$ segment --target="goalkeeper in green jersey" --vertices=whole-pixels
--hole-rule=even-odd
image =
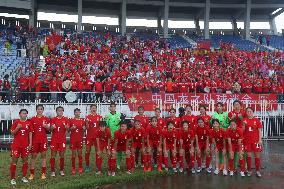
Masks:
[[[110,109],[109,107],[110,112],[106,115],[105,119],[106,123],[109,128],[111,132],[111,136],[113,140],[114,138],[114,132],[120,129],[120,123],[123,118],[121,113],[117,112],[116,111],[116,105],[113,101],[110,105]],[[120,169],[120,163],[122,159],[122,152],[118,152],[117,155],[117,168]]]
[[[215,119],[219,120],[220,124],[220,128],[223,128],[224,130],[228,130],[227,129],[229,125],[228,117],[228,113],[223,111],[224,107],[223,103],[219,102],[217,104],[217,111],[213,113],[212,118],[210,123],[211,123],[212,126],[212,120]],[[219,168],[222,170],[224,166],[224,162],[222,152],[219,152],[219,164],[220,162]]]

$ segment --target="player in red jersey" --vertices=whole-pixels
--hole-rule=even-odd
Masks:
[[[197,137],[194,130],[189,128],[189,122],[187,121],[183,121],[182,124],[182,129],[179,133],[180,148],[179,151],[179,166],[180,164],[179,171],[182,172],[183,172],[183,166],[184,158],[185,156],[186,164],[186,168],[188,172],[190,167],[193,175],[195,172],[194,165],[195,161],[194,150],[194,140],[195,142]]]
[[[171,108],[169,112],[170,116],[166,121],[169,122],[173,122],[174,126],[175,129],[179,130],[181,127],[181,121],[179,117],[176,117],[176,110],[173,108]]]
[[[114,138],[112,146],[112,156],[109,161],[110,169],[109,176],[111,171],[112,176],[115,176],[116,158],[116,154],[119,152],[125,153],[126,157],[126,166],[127,174],[131,174],[131,152],[129,142],[131,139],[132,138],[130,134],[127,129],[127,124],[123,122],[122,124],[121,122],[120,129],[114,132]]]
[[[134,120],[139,120],[141,124],[142,128],[146,129],[147,125],[148,127],[149,122],[149,118],[145,115],[144,114],[145,111],[143,106],[139,106],[138,109],[138,116],[137,114],[134,118]]]
[[[146,169],[150,172],[152,170],[151,163],[152,155],[153,153],[153,157],[155,165],[158,163],[157,167],[158,167],[158,171],[161,172],[162,170],[162,164],[163,160],[162,153],[162,128],[160,127],[158,127],[158,121],[157,117],[152,117],[151,120],[150,125],[147,127],[146,132],[146,139],[147,147],[146,151],[147,157],[148,169]]]
[[[165,119],[161,117],[161,112],[160,108],[156,108],[155,111],[155,115],[157,118],[157,127],[161,128],[162,129],[166,128],[166,123]]]
[[[226,132],[224,129],[220,128],[220,123],[218,119],[213,119],[212,122],[213,127],[211,131],[212,144],[214,145],[214,151],[216,159],[215,160],[215,169],[214,174],[218,175],[219,173],[219,166],[220,164],[219,153],[222,152],[222,157],[226,160],[226,153],[227,155],[226,148]],[[227,167],[226,162],[225,160],[224,162],[223,175],[226,176],[227,176]]]
[[[196,130],[197,140],[196,144],[197,152],[197,157],[196,157],[198,165],[197,172],[198,173],[200,173],[202,169],[201,166],[201,160],[203,159],[202,156],[205,155],[206,159],[206,169],[208,173],[211,173],[211,168],[210,170],[209,166],[211,162],[210,145],[210,130],[209,128],[205,123],[202,117],[199,117],[197,120],[198,127],[197,125]]]
[[[192,107],[191,105],[187,105],[185,109],[185,116],[184,114],[181,118],[182,123],[183,121],[187,121],[189,125],[190,129],[194,129],[194,128],[196,125],[196,116],[192,114]]]
[[[51,176],[55,178],[55,159],[57,155],[57,152],[59,152],[60,162],[60,175],[63,176],[65,175],[64,170],[64,156],[66,148],[66,132],[69,126],[69,122],[68,118],[63,116],[64,108],[60,106],[56,108],[56,114],[58,115],[50,120],[50,125],[51,125],[50,129],[52,133],[51,141],[50,145],[51,151],[50,165],[51,169]]]
[[[210,126],[210,122],[211,118],[210,116],[206,114],[206,106],[204,105],[200,105],[199,107],[200,115],[196,116],[197,121],[199,118],[202,118],[205,124],[205,126],[209,127]]]
[[[242,120],[246,117],[246,113],[245,111],[241,109],[241,102],[239,100],[235,100],[233,103],[233,111],[229,112],[228,115],[229,121],[234,120],[235,120],[238,127],[242,128],[243,124],[242,125]]]
[[[42,154],[41,155],[42,163],[42,167],[41,171],[42,175],[41,174],[41,179],[46,179],[46,152],[48,149],[48,142],[46,132],[50,130],[49,118],[43,115],[44,109],[43,105],[37,105],[36,108],[37,115],[31,118],[30,121],[33,127],[33,145],[31,150],[32,156],[31,160],[30,161],[30,175],[29,180],[33,180],[34,179],[34,175],[35,161],[38,153]]]
[[[80,119],[81,110],[77,108],[74,111],[74,118],[73,118],[69,120],[70,124],[70,129],[69,127],[70,135],[70,148],[72,151],[72,158],[71,162],[72,166],[72,175],[75,175],[76,173],[76,165],[75,167],[76,161],[76,151],[77,151],[79,163],[79,171],[80,175],[83,171],[82,164],[82,156],[83,140],[85,128],[85,120],[81,118]]]
[[[247,164],[247,168],[248,172],[247,171],[247,176],[251,176],[252,171],[251,170],[251,165],[252,153],[254,153],[255,161],[255,165],[256,173],[257,177],[261,177],[260,168],[260,155],[262,151],[262,124],[260,120],[258,118],[254,117],[254,113],[252,108],[248,107],[246,110],[247,117],[243,120],[244,140],[244,145],[245,151],[247,154],[246,160]]]
[[[85,161],[86,165],[85,172],[90,172],[91,170],[89,161],[91,149],[92,145],[96,145],[96,137],[95,135],[97,130],[99,126],[100,121],[102,121],[102,116],[98,114],[97,113],[97,106],[94,104],[93,103],[90,107],[91,115],[90,113],[87,117],[86,115],[86,130],[87,128],[86,144]]]
[[[107,154],[110,159],[111,151],[111,133],[109,128],[107,128],[105,123],[101,121],[100,126],[96,133],[96,159],[97,173],[95,174],[100,175],[101,173],[101,169],[103,161],[102,158],[102,154],[105,150]]]
[[[132,138],[132,148],[131,150],[132,154],[135,154],[135,158],[134,156],[135,162],[135,167],[138,167],[139,158],[140,152],[141,154],[141,167],[143,164],[144,170],[145,173],[147,167],[146,166],[147,161],[145,151],[145,130],[142,126],[140,121],[138,120],[134,120],[134,127],[129,130],[129,132]]]
[[[176,172],[177,172],[176,165],[177,167],[177,161],[176,157],[177,149],[177,144],[178,134],[177,134],[175,129],[173,128],[175,127],[174,122],[171,121],[167,122],[167,129],[163,131],[163,146],[164,158],[165,170],[168,171],[168,157],[170,152],[170,157],[171,163],[173,167],[173,171]]]
[[[21,109],[19,113],[19,115],[20,119],[15,120],[12,125],[11,128],[11,134],[15,136],[14,137],[11,147],[11,154],[12,160],[10,166],[11,185],[16,185],[16,168],[18,160],[18,158],[22,157],[22,182],[24,183],[28,183],[28,179],[26,177],[27,172],[28,168],[28,159],[29,151],[32,147],[32,134],[33,128],[31,122],[27,120],[27,116],[28,112],[26,109]]]
[[[238,127],[236,122],[235,120],[231,120],[230,123],[230,125],[227,131],[228,146],[229,156],[229,164],[230,176],[233,176],[234,174],[234,154],[237,153],[239,161],[240,168],[241,170],[240,174],[243,178],[245,175],[244,173],[245,169],[243,155],[244,148],[243,143],[243,133],[242,129]]]

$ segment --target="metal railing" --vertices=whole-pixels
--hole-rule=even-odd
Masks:
[[[249,106],[255,108],[255,115],[262,121],[263,127],[262,134],[264,139],[273,140],[284,140],[284,103],[267,103],[267,101],[261,101],[256,102],[248,101],[244,104],[244,108]],[[35,107],[38,104],[43,102],[39,101],[34,101],[36,102],[16,103],[0,103],[0,145],[4,143],[9,143],[13,140],[13,136],[10,133],[10,128],[13,122],[13,120],[18,118],[18,113],[20,109],[24,108],[29,111],[30,118],[36,114]],[[55,108],[58,106],[63,106],[65,110],[64,115],[68,117],[73,117],[73,111],[76,107],[81,109],[81,116],[84,117],[90,113],[89,109],[91,104],[94,104],[94,102],[90,102],[86,103],[81,101],[75,103],[57,102],[53,102],[43,103],[45,107],[45,115],[49,117],[55,117]],[[131,110],[126,102],[119,100],[117,102],[117,111],[125,114],[127,119],[133,119],[134,116],[137,115],[137,107],[135,110]],[[98,113],[104,117],[109,111],[109,107],[110,103],[106,102],[96,102]],[[162,117],[168,117],[168,109],[167,104],[160,100],[155,106],[158,107],[162,110]],[[212,115],[215,110],[216,112],[216,102],[212,100],[207,104],[208,109],[207,111],[208,115]],[[199,112],[199,107],[200,103],[197,101],[191,101],[190,103],[193,108],[193,114],[198,116]],[[233,100],[227,100],[225,109],[229,112],[233,110]],[[178,111],[180,107],[184,107],[189,104],[175,103],[173,107],[177,110],[177,117],[179,111]],[[146,111],[145,114],[150,117],[154,115],[154,111]],[[69,135],[67,135],[67,139],[69,139]]]

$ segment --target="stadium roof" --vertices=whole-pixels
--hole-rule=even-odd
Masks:
[[[229,21],[233,19],[240,21],[244,20],[245,11],[247,0],[210,0],[210,21]],[[191,20],[198,19],[203,20],[204,16],[206,0],[169,0],[169,19],[176,20]],[[164,0],[127,0],[127,18],[152,18],[163,17]],[[276,16],[281,12],[283,12],[284,6],[283,0],[249,0],[251,3],[251,21],[267,21],[272,17]],[[95,15],[117,17],[120,15],[121,4],[122,0],[83,0],[83,15]],[[45,12],[63,13],[72,14],[77,14],[78,0],[37,0],[38,11]],[[4,3],[0,5],[0,12],[4,10],[9,13],[26,14],[30,12],[29,5],[32,0],[0,0],[4,2]],[[279,8],[283,8],[282,10],[274,15],[270,14]],[[11,7],[8,10],[7,7]]]

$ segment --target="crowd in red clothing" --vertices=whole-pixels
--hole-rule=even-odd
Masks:
[[[257,51],[249,52],[236,49],[229,45],[223,45],[220,50],[181,49],[170,49],[166,40],[156,40],[142,41],[134,37],[130,39],[123,37],[106,33],[95,34],[91,32],[82,36],[72,35],[62,35],[54,34],[46,37],[46,43],[49,47],[49,55],[45,57],[46,68],[46,72],[42,74],[33,69],[29,76],[21,75],[18,79],[18,83],[20,91],[50,92],[61,91],[85,91],[101,93],[122,92],[126,93],[150,91],[155,92],[164,91],[172,93],[180,92],[184,93],[189,92],[200,92],[223,93],[229,91],[236,93],[283,93],[284,84],[283,75],[284,67],[282,61],[284,57],[284,53],[277,51],[270,52],[266,51]],[[70,88],[63,88],[62,83],[68,79],[70,83]]]

